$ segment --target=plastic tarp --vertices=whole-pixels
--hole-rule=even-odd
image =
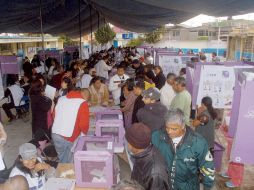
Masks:
[[[214,16],[221,16],[245,14],[247,13],[254,12],[254,5],[253,0],[199,0],[120,0],[81,0],[81,23],[82,33],[90,33],[90,12],[89,5],[91,5],[92,25],[93,30],[97,29],[99,20],[100,25],[104,24],[104,17],[108,23],[109,22],[124,29],[137,32],[146,32],[151,31],[164,24],[170,23],[177,24],[202,13]],[[0,10],[1,14],[0,19],[0,32],[21,33],[40,33],[40,0],[0,0]],[[41,0],[42,10],[43,29],[44,33],[57,34],[65,34],[73,37],[79,35],[79,0]]]

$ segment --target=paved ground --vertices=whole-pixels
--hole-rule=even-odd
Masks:
[[[18,154],[18,147],[23,143],[27,142],[32,139],[31,138],[31,125],[30,121],[26,122],[25,122],[21,120],[17,120],[8,125],[4,124],[8,137],[7,143],[5,147],[5,161],[8,167],[12,166]],[[238,190],[254,190],[254,166],[246,166],[245,168],[245,172],[244,181],[242,187],[238,188],[235,189]],[[130,169],[126,162],[121,159],[119,161],[122,169],[121,174],[121,178],[129,178],[130,176]],[[216,178],[216,187],[213,188],[213,190],[225,190],[227,189],[224,184],[226,180],[218,176]],[[221,132],[217,129],[217,139],[218,137],[225,148],[226,146],[226,141],[224,137]],[[225,153],[224,152],[222,169],[224,172],[227,168],[228,164]],[[202,186],[201,189],[203,189]]]

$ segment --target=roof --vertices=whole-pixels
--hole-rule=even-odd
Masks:
[[[170,0],[81,0],[81,17],[82,33],[85,34],[90,32],[90,13],[89,4],[92,8],[91,10],[93,30],[97,29],[99,20],[100,25],[104,23],[104,17],[108,23],[109,22],[116,26],[123,28],[129,31],[140,32],[146,32],[151,31],[164,24],[170,23],[177,24],[202,13],[213,16],[239,15],[240,14],[254,12],[254,4],[252,0],[213,0],[180,0],[176,1]],[[19,33],[40,33],[40,0],[0,0],[0,10],[1,14],[0,21],[0,32]],[[44,33],[57,34],[64,34],[75,37],[79,35],[79,0],[41,0],[42,4],[42,16]]]

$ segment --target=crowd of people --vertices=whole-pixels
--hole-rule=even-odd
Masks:
[[[122,186],[134,189],[157,190],[198,190],[201,182],[206,190],[212,189],[215,178],[215,171],[213,163],[214,133],[214,122],[216,115],[212,105],[212,98],[204,97],[195,118],[191,118],[191,95],[186,89],[185,68],[181,69],[180,74],[170,73],[163,73],[161,66],[154,66],[151,55],[147,54],[143,58],[135,48],[112,48],[94,53],[86,60],[81,60],[77,57],[64,67],[56,59],[48,57],[43,61],[36,54],[31,62],[26,56],[23,65],[24,75],[21,80],[16,76],[11,75],[9,85],[5,92],[5,97],[9,100],[2,106],[10,122],[18,118],[10,110],[22,104],[22,98],[27,95],[30,100],[32,116],[32,131],[33,137],[42,130],[53,142],[60,163],[73,163],[73,155],[72,148],[74,143],[81,134],[87,134],[89,129],[89,107],[94,106],[101,106],[106,107],[119,106],[124,116],[125,136],[128,148],[127,152],[131,155],[134,166],[131,175],[131,182],[121,182],[118,187],[111,187],[118,190]],[[4,183],[9,184],[11,180],[24,180],[24,189],[37,190],[42,189],[45,183],[47,171],[53,170],[51,166],[43,162],[37,154],[36,146],[30,143],[25,143],[19,147],[19,155],[10,174],[10,180]],[[48,84],[58,90],[53,98],[47,97],[45,90]],[[7,139],[2,126],[0,133],[0,139]],[[14,179],[18,176],[22,176],[25,178]],[[13,189],[6,186],[4,190]]]

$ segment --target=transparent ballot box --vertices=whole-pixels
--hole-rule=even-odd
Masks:
[[[120,119],[118,120],[123,120],[123,116],[121,111],[116,109],[110,109],[106,110],[99,112],[96,113],[96,120],[116,120]]]

